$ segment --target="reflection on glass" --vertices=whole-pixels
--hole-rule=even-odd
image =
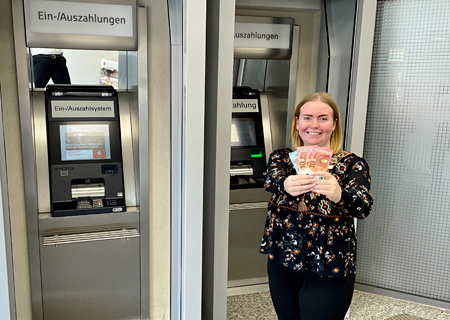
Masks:
[[[48,48],[31,48],[33,71],[35,88],[43,88],[51,81],[56,84],[71,84],[71,81],[64,54],[62,49]]]
[[[34,88],[43,88],[48,84],[65,84],[69,83],[77,85],[111,85],[116,89],[130,89],[133,83],[137,83],[137,59],[134,58],[136,52],[96,50],[55,49],[40,48],[30,48],[30,72],[32,75],[30,81]],[[66,77],[62,78],[57,74],[61,74],[61,70],[55,72],[52,67],[58,60],[66,71]],[[41,64],[41,69],[32,66],[35,60],[43,61],[47,64]]]
[[[256,146],[257,144],[256,138],[255,121],[253,118],[232,118],[231,137],[231,147],[237,147]]]

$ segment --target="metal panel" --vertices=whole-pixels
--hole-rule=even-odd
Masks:
[[[288,97],[287,106],[286,129],[286,133],[285,146],[292,146],[291,135],[291,129],[292,121],[296,106],[295,102],[296,100],[297,73],[298,62],[299,46],[299,39],[300,27],[296,24],[293,29],[293,45],[292,56],[290,62],[289,82]]]
[[[45,99],[44,92],[40,91],[30,92],[32,107],[33,105],[33,112],[34,130],[36,154],[36,170],[37,178],[38,212],[51,212],[50,197],[49,175],[48,162],[47,135],[45,108]]]
[[[261,59],[235,59],[235,61],[239,61],[239,71],[237,81],[238,85],[243,86],[248,86],[253,89],[257,89],[263,92],[267,65],[267,60]]]
[[[143,177],[139,182],[139,197],[137,200],[140,210],[140,216],[139,225],[141,237],[140,238],[140,270],[141,274],[140,281],[140,312],[141,320],[145,320],[150,319],[150,266],[149,215],[150,217],[148,196],[149,194],[149,149],[148,145],[149,141],[148,120],[148,109],[149,105],[148,96],[148,44],[147,7],[143,6],[138,7],[137,25],[139,31],[138,36],[138,52],[137,56],[138,76],[138,111],[139,121],[138,125],[139,131],[139,176]]]
[[[68,319],[141,319],[140,284],[141,275],[140,270],[139,245],[139,209],[132,206],[127,212],[69,217],[52,217],[50,213],[39,214],[39,220],[41,259],[43,308],[45,320]]]
[[[346,123],[347,119],[351,72],[354,54],[353,51],[357,0],[347,0],[339,1],[325,0],[324,13],[324,19],[321,27],[326,29],[327,33],[321,32],[321,36],[326,36],[328,41],[328,63],[327,86],[325,90],[335,99],[339,107],[341,118],[341,123],[345,139],[346,133]],[[318,71],[322,73],[322,76],[318,76],[317,81],[317,87],[323,90],[323,81],[324,69],[319,67]],[[321,51],[326,49],[325,41],[321,40]],[[322,59],[325,53],[326,52],[322,51]]]
[[[139,238],[120,239],[47,246],[41,245],[42,259],[43,305],[45,320],[106,319],[112,320],[135,319],[140,319],[140,279]]]
[[[377,4],[375,1],[359,0],[359,3],[357,12],[354,63],[352,73],[349,102],[349,109],[347,132],[345,145],[347,146],[347,150],[359,155],[363,155],[364,136],[365,130],[370,76],[373,46],[374,31],[375,27],[376,9]]]
[[[264,225],[267,213],[267,202],[264,202],[265,206],[261,207],[260,203],[252,208],[242,208],[239,210],[231,210],[229,217],[229,238],[228,271],[228,286],[251,285],[265,283],[267,282],[267,254],[261,254],[259,250],[261,243],[261,239],[264,233]],[[266,279],[262,283],[261,279]]]
[[[209,0],[207,6],[207,31],[206,46],[207,54],[205,114],[205,152],[203,198],[204,210],[203,217],[204,221],[203,260],[202,319],[222,320],[226,320],[227,296],[227,277],[229,202],[228,194],[230,181],[229,176],[231,133],[231,109],[233,74],[232,70],[234,39],[233,35],[235,11],[235,2],[227,0]]]
[[[136,194],[135,171],[134,173],[135,163],[133,149],[132,132],[131,115],[129,102],[130,102],[129,94],[125,93],[119,92],[118,97],[121,135],[122,152],[123,166],[123,175],[126,200],[126,206],[137,206]]]
[[[182,9],[182,0],[168,0],[169,25],[171,52],[170,64],[171,70],[170,78],[171,90],[170,104],[171,112],[171,153],[170,166],[171,170],[170,193],[171,197],[170,202],[171,228],[171,265],[170,276],[171,280],[170,291],[170,308],[171,317],[175,320],[182,319],[182,304],[185,303],[182,290],[183,269],[182,262],[182,258],[183,224],[181,212],[182,170],[182,165],[178,154],[183,142],[182,127],[182,94],[183,90],[182,57],[182,41],[183,35],[182,26],[183,22]]]
[[[269,105],[269,104],[266,93],[262,92],[260,95],[261,108],[262,120],[263,128],[264,140],[266,157],[266,161],[267,161],[273,149],[273,145],[272,132],[270,120]]]
[[[237,204],[260,202],[264,202],[268,203],[271,197],[271,193],[265,191],[264,188],[251,188],[247,189],[229,190],[230,198],[230,205]],[[248,200],[251,199],[251,201]]]
[[[43,319],[42,306],[41,280],[37,215],[38,210],[37,187],[34,146],[32,113],[30,99],[27,63],[27,51],[25,45],[25,40],[24,19],[23,14],[24,10],[22,1],[18,0],[13,0],[12,4],[14,31],[15,54],[20,120],[23,162],[26,208],[28,250],[29,260],[30,280],[32,303],[32,316],[34,320],[38,320]]]
[[[0,289],[0,313],[6,316],[9,314],[11,320],[17,319],[16,312],[14,280],[13,269],[10,218],[7,177],[5,145],[4,136],[3,115],[2,98],[1,81],[0,84]]]
[[[78,0],[75,2],[86,3],[99,3],[108,4],[127,5],[132,6],[132,17],[134,22],[133,27],[133,37],[98,36],[92,35],[56,34],[58,33],[35,33],[30,31],[30,9],[29,11],[30,2],[35,0],[25,0],[24,3],[25,22],[26,28],[26,42],[28,47],[47,47],[54,48],[77,49],[120,50],[124,51],[129,50],[135,51],[137,47],[136,14],[136,0],[98,0],[94,1],[86,0]],[[75,1],[59,0],[60,1],[74,2]]]
[[[293,18],[266,17],[237,16],[235,18],[235,22],[256,23],[279,24],[286,24],[290,25],[291,30],[290,35],[290,39],[289,41],[290,45],[289,49],[281,49],[259,48],[234,48],[234,58],[239,59],[247,58],[258,59],[290,59],[291,55],[292,47],[292,38]]]

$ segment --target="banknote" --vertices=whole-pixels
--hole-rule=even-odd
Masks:
[[[333,154],[333,151],[327,148],[322,147],[315,145],[311,146],[306,146],[298,147],[296,151],[289,153],[289,156],[297,174],[311,174],[318,171],[327,171],[329,163]]]

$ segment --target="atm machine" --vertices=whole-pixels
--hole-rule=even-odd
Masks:
[[[232,113],[231,136],[231,153],[230,176],[230,189],[262,188],[265,181],[264,174],[266,170],[266,154],[264,137],[260,94],[259,90],[255,90],[250,87],[233,87],[233,94]]]
[[[122,164],[122,154],[117,91],[111,86],[90,86],[48,85],[45,93],[47,136],[49,155],[49,163],[51,210],[54,217],[117,212],[126,212]]]
[[[247,86],[233,87],[231,138],[230,185],[230,197],[228,271],[228,288],[267,283],[266,263],[267,257],[259,253],[260,242],[264,228],[268,201],[271,195],[264,190],[266,165],[268,156],[272,151],[271,132],[269,120],[269,110],[267,96],[256,89]],[[242,265],[252,266],[246,268]]]
[[[141,232],[139,207],[132,206],[135,182],[133,153],[131,133],[127,126],[130,121],[130,107],[112,86],[82,85],[48,85],[45,91],[33,93],[37,157],[39,201],[42,205],[49,202],[49,212],[38,213],[39,253],[42,320],[109,319],[139,319],[141,312],[141,290],[140,245]],[[36,312],[36,319],[40,318],[41,314]]]

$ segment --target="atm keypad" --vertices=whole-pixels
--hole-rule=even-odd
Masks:
[[[77,209],[86,209],[91,208],[93,207],[91,201],[89,200],[78,200],[77,205]]]

